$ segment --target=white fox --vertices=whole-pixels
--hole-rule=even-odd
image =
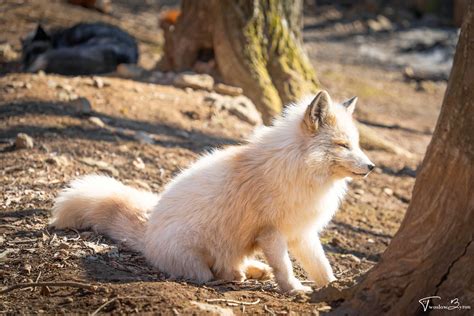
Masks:
[[[283,115],[276,119],[273,126],[258,128],[247,144],[215,151],[202,157],[172,180],[160,195],[134,189],[106,176],[90,175],[74,180],[55,200],[51,223],[58,228],[91,228],[112,238],[126,243],[135,250],[140,251],[153,266],[175,278],[190,279],[197,282],[207,282],[213,279],[240,280],[247,278],[268,278],[272,273],[283,292],[311,291],[310,287],[303,285],[294,275],[288,251],[297,259],[317,286],[322,286],[336,279],[318,238],[318,233],[330,221],[346,191],[346,183],[352,177],[364,177],[373,169],[374,165],[359,148],[358,132],[352,120],[357,97],[340,104],[333,103],[328,93],[322,90],[314,98],[287,107]],[[268,265],[253,258],[259,252],[263,253]]]

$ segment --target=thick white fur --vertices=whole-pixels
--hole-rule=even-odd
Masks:
[[[87,176],[75,181],[59,195],[54,206],[52,224],[59,227],[94,228],[117,239],[127,241],[136,249],[141,251],[152,265],[171,276],[205,282],[215,278],[224,279],[242,279],[246,277],[265,277],[272,271],[283,291],[311,290],[295,278],[288,252],[295,256],[319,287],[335,279],[318,237],[318,233],[331,219],[345,193],[347,176],[360,169],[364,162],[370,162],[358,148],[358,135],[350,114],[342,105],[332,104],[330,110],[334,121],[315,135],[308,133],[302,124],[307,106],[311,100],[307,99],[297,105],[290,105],[283,116],[277,119],[272,127],[263,127],[256,131],[247,144],[215,151],[202,157],[168,184],[160,197],[127,187],[110,178],[101,176]],[[346,152],[336,148],[332,141],[335,136],[345,138],[354,148]],[[252,259],[257,251],[262,251],[270,266]],[[146,214],[152,208],[149,218]]]

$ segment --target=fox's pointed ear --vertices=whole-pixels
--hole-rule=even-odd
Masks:
[[[34,37],[33,36],[33,41],[47,41],[51,40],[50,36],[47,33],[40,24],[39,24],[36,30]]]
[[[305,113],[304,120],[304,125],[308,128],[310,132],[315,132],[325,121],[329,113],[329,109],[332,101],[329,95],[326,91],[322,90],[316,96],[308,106]]]
[[[354,110],[355,110],[356,104],[358,100],[359,99],[355,96],[343,102],[342,104],[346,109],[349,112],[347,113],[353,114]]]

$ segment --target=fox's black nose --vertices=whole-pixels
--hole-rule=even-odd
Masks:
[[[368,164],[368,168],[371,172],[375,167],[375,165],[373,164]]]

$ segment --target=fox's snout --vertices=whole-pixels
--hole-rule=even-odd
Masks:
[[[368,171],[367,172],[365,175],[366,176],[373,170],[375,169],[375,165],[371,162],[370,163],[366,165]]]
[[[363,176],[367,176],[373,169],[374,171],[375,166],[369,158],[359,149],[354,155],[356,159],[355,158],[356,163],[354,165],[354,169],[351,171],[356,175]]]

